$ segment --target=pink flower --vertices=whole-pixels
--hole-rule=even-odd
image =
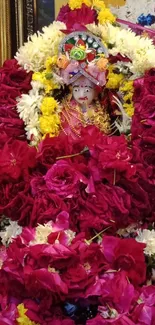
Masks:
[[[132,319],[134,322],[134,324],[143,325],[143,324],[148,325],[154,325],[155,323],[155,307],[151,307],[146,305],[142,303],[141,302],[135,309],[132,315]]]
[[[65,160],[60,160],[52,166],[44,177],[47,187],[49,190],[63,198],[72,198],[78,190],[80,183],[86,183],[88,182],[84,176],[78,171],[77,166]]]
[[[100,302],[103,305],[109,304],[110,306],[116,310],[119,314],[128,313],[129,313],[133,303],[135,299],[135,290],[133,286],[128,280],[126,276],[126,272],[122,271],[119,272],[111,274],[105,274],[102,279],[106,280],[102,287],[102,290]]]
[[[127,273],[126,274],[132,283],[136,285],[142,284],[145,281],[146,277],[146,267],[144,253],[143,251],[145,247],[145,244],[136,242],[136,240],[131,238],[129,239],[120,239],[116,237],[109,236],[104,236],[103,239],[102,243],[104,252],[104,255],[108,264],[107,265],[107,269],[119,270],[123,270]]]

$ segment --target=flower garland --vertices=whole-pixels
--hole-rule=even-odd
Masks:
[[[66,66],[67,62],[65,57],[58,58],[58,50],[60,42],[63,38],[62,30],[66,28],[64,23],[58,21],[43,29],[43,33],[39,33],[32,36],[28,41],[18,52],[16,56],[17,61],[21,65],[28,71],[33,70],[32,83],[32,88],[28,95],[22,95],[18,100],[17,110],[24,122],[28,140],[35,145],[47,134],[51,136],[58,135],[60,128],[60,116],[61,108],[59,107],[52,112],[50,110],[50,103],[53,99],[55,89],[60,89],[63,85],[63,81],[59,74],[59,69]],[[73,12],[80,9],[83,5],[97,10],[98,20],[98,26],[95,23],[87,25],[88,30],[100,37],[106,46],[110,55],[115,56],[118,54],[130,60],[126,65],[129,74],[121,70],[115,74],[117,63],[108,67],[109,72],[106,87],[117,91],[123,93],[122,101],[124,110],[129,116],[133,115],[134,110],[132,98],[134,91],[130,79],[134,80],[155,65],[155,48],[151,39],[138,36],[130,30],[122,29],[121,27],[113,25],[114,19],[108,17],[108,12],[103,1],[69,1],[69,10]],[[41,110],[41,103],[46,101],[46,113]]]
[[[131,63],[129,64],[130,70],[133,74],[135,78],[139,76],[144,74],[145,71],[151,69],[155,64],[155,48],[153,42],[150,38],[139,36],[129,29],[122,29],[122,28],[108,23],[103,26],[101,25],[97,26],[93,24],[88,25],[87,28],[93,33],[101,36],[102,40],[106,43],[109,48],[109,53],[114,56],[120,54],[130,59]]]
[[[45,67],[44,66],[45,62],[48,57],[52,56],[52,57],[58,54],[58,47],[60,43],[64,36],[63,32],[62,32],[66,27],[64,23],[56,21],[48,27],[44,27],[42,33],[39,32],[29,37],[28,42],[25,43],[19,50],[16,55],[16,58],[20,66],[22,66],[26,71],[30,71],[37,72],[41,70]]]

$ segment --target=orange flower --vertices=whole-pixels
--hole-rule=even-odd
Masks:
[[[108,64],[108,60],[106,58],[102,58],[98,60],[100,61],[97,62],[97,65],[100,71],[102,71],[106,70],[107,64]]]
[[[69,61],[67,57],[65,56],[67,55],[60,55],[57,60],[57,66],[62,69],[66,69],[69,63]]]

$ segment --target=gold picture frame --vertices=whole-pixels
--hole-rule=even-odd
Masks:
[[[11,58],[11,43],[10,26],[11,28],[10,19],[10,0],[1,0],[0,3],[0,12],[1,16],[0,23],[0,67],[6,59]]]

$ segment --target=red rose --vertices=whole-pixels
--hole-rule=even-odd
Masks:
[[[144,125],[155,125],[155,95],[147,95],[141,102],[139,105],[138,110],[138,111],[140,115],[141,123],[144,123]]]
[[[135,80],[133,86],[134,84],[134,93],[133,98],[134,104],[136,104],[140,102],[141,102],[142,99],[148,94],[147,90],[144,86],[144,77],[140,78],[139,78]]]
[[[18,181],[13,183],[4,181],[0,183],[0,214],[6,214],[4,215],[12,220],[18,220],[20,225],[24,225],[25,226],[29,224],[29,221],[32,209],[33,204],[33,200],[29,195],[28,193],[29,189],[29,183],[28,183],[24,180],[19,181],[18,179]]]
[[[10,86],[11,85],[1,84],[0,91],[0,107],[5,105],[14,108],[16,104],[16,98],[20,96],[21,93],[20,92],[18,88]]]
[[[24,69],[20,67],[15,59],[11,60],[8,60],[4,62],[3,66],[0,70],[0,84],[2,84],[19,89],[20,92],[27,92],[31,89],[31,85],[32,73],[27,73]]]
[[[134,145],[137,150],[139,154],[137,158],[138,162],[139,160],[143,166],[146,175],[146,179],[152,184],[154,184],[155,178],[155,149],[154,151],[155,145],[155,137],[152,130],[151,129],[150,136],[145,136],[143,132],[143,136],[138,140],[134,141]]]
[[[48,191],[42,191],[34,200],[34,202],[32,211],[29,225],[33,226],[33,227],[38,225],[36,224],[43,224],[51,220],[55,221],[56,218],[59,213],[67,210],[67,208],[65,204],[61,199],[59,196]]]
[[[31,295],[32,291],[35,296],[41,292],[39,291],[46,290],[46,295],[49,291],[50,292],[54,295],[62,296],[65,294],[67,294],[68,290],[67,285],[62,281],[60,276],[58,273],[51,270],[51,272],[46,268],[37,269],[33,269],[31,266],[27,267],[25,266],[24,270],[25,274],[25,284],[26,288],[30,295]]]
[[[142,186],[142,181],[141,177],[137,178],[133,181],[125,181],[127,180],[122,178],[119,182],[119,186],[125,189],[126,193],[128,193],[128,195],[130,195],[131,202],[130,215],[132,219],[134,219],[135,222],[139,221],[144,220],[150,216],[151,208],[150,200],[149,198],[149,194],[146,187]]]
[[[131,178],[135,173],[135,169],[132,163],[131,162],[132,157],[132,153],[130,149],[128,147],[127,141],[123,135],[121,136],[116,136],[110,137],[104,136],[102,137],[102,141],[99,145],[98,142],[94,148],[90,150],[91,156],[93,157],[94,161],[93,166],[92,164],[93,170],[91,167],[91,160],[89,164],[91,169],[91,172],[95,171],[95,160],[96,162],[96,172],[100,173],[101,178],[103,179],[107,179],[110,183],[114,184],[114,178],[116,183],[123,175],[127,178]]]
[[[60,9],[59,16],[58,14],[57,20],[60,21],[64,22],[69,30],[83,30],[86,25],[89,24],[90,24],[96,21],[96,11],[90,8],[84,4],[81,5],[83,6],[79,9],[71,10],[68,5],[64,6]]]
[[[137,110],[135,110],[135,113],[132,120],[131,133],[131,135],[132,141],[136,139],[140,139],[139,138],[143,133],[144,132],[145,132],[146,127],[142,122],[141,124],[141,119],[139,113],[138,114]]]
[[[100,185],[96,186],[96,190],[94,194],[89,194],[87,198],[83,199],[79,199],[79,210],[78,219],[80,223],[80,227],[81,231],[85,231],[90,228],[90,229],[94,229],[98,231],[101,231],[108,226],[116,228],[127,226],[131,202],[130,204],[130,196],[121,188],[116,186],[112,186],[100,184]]]
[[[50,168],[44,177],[46,184],[46,185],[49,190],[63,198],[72,198],[77,192],[81,182],[85,183],[86,185],[87,181],[86,179],[78,170],[78,165],[74,165],[74,164],[65,160],[59,160]]]
[[[24,130],[24,125],[23,121],[19,119],[19,116],[16,110],[16,102],[15,98],[19,96],[20,96],[20,91],[16,88],[5,85],[1,85],[0,90],[0,130],[4,132],[9,136],[7,137],[18,138],[24,138],[25,131]]]
[[[67,284],[68,290],[69,290],[68,295],[69,298],[73,298],[77,299],[79,296],[79,298],[83,296],[85,291],[87,287],[93,284],[95,280],[95,277],[92,276],[92,274],[87,272],[86,266],[83,265],[78,263],[76,265],[76,263],[72,266],[67,268],[67,269],[65,273],[63,273],[62,277],[63,281]]]
[[[145,244],[136,242],[136,240],[131,238],[129,239],[120,239],[116,237],[108,236],[104,236],[103,239],[102,243],[103,247],[103,252],[108,264],[107,265],[107,269],[118,270],[122,270],[126,271],[126,273],[129,279],[130,280],[136,285],[142,284],[146,279],[146,266],[144,253],[143,251],[146,245]]]
[[[67,136],[65,136],[62,132],[58,137],[50,138],[48,137],[39,144],[37,158],[38,164],[47,168],[45,169],[49,169],[56,161],[56,158],[64,156],[71,154],[70,147],[69,145]]]
[[[16,140],[8,144],[7,142],[4,146],[0,151],[0,179],[5,179],[9,180],[13,179],[17,180],[21,175],[28,175],[29,173],[29,169],[35,167],[35,161],[36,149],[32,147],[28,146],[27,142],[24,142]]]
[[[155,95],[155,69],[153,68],[149,70],[146,74],[144,78],[144,87],[147,91],[149,95],[150,94]]]

